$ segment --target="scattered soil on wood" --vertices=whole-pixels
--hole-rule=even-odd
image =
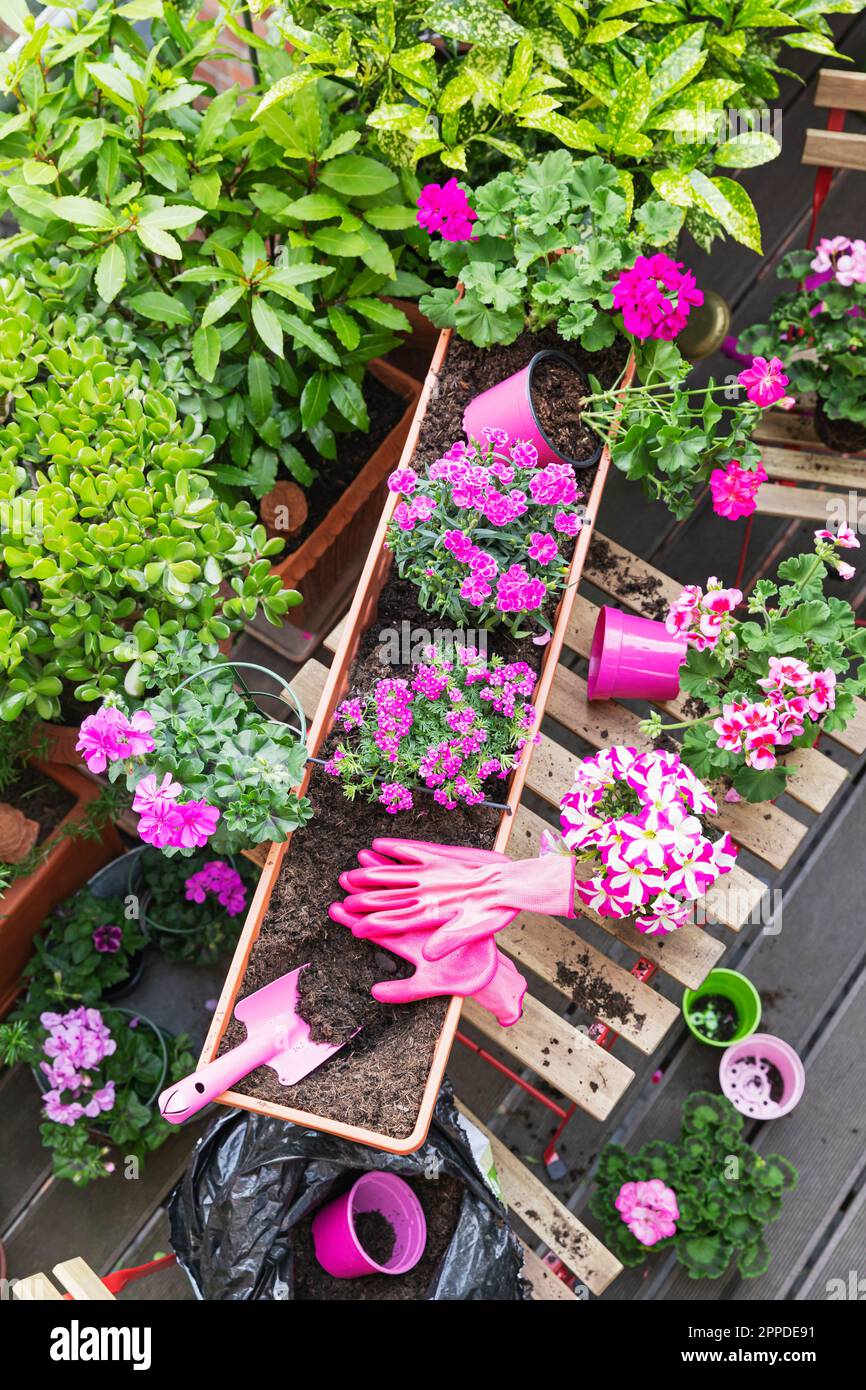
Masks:
[[[367,1255],[378,1264],[386,1265],[392,1256],[396,1240],[396,1235],[393,1227],[380,1210],[371,1210],[358,1213],[354,1219],[354,1230],[360,1244]]]
[[[277,559],[278,563],[299,548],[330,511],[401,418],[407,408],[407,402],[368,372],[361,383],[371,426],[367,433],[356,431],[336,435],[337,460],[323,459],[307,441],[298,441],[299,451],[318,476],[306,493],[308,511],[306,520],[301,528],[288,539],[286,548]]]
[[[815,431],[821,441],[829,448],[842,453],[858,453],[866,450],[866,425],[844,419],[834,419],[827,415],[821,400],[818,399],[814,417]]]
[[[583,952],[577,959],[577,968],[568,967],[564,962],[557,963],[556,982],[578,1007],[594,1017],[601,1015],[608,1019],[617,1019],[621,1024],[632,1020],[636,1028],[641,1028],[646,1020],[646,1013],[636,1013],[632,1000],[622,991],[617,990],[606,980],[595,972],[588,952]]]
[[[326,1273],[316,1261],[311,1231],[312,1216],[305,1218],[292,1232],[295,1255],[295,1296],[298,1301],[419,1301],[424,1299],[452,1238],[458,1219],[465,1186],[455,1177],[444,1173],[436,1180],[413,1178],[407,1180],[421,1202],[427,1225],[427,1240],[424,1253],[418,1264],[404,1275],[373,1274],[359,1279],[336,1279]],[[342,1190],[355,1179],[351,1174]],[[329,1193],[329,1200],[340,1193]]]
[[[583,421],[580,405],[581,396],[589,389],[586,381],[567,363],[557,358],[546,358],[536,366],[532,374],[531,394],[534,411],[545,437],[558,454],[578,464],[593,457],[597,453],[600,441],[597,436]]]
[[[617,575],[616,591],[621,600],[633,599],[642,616],[662,622],[666,617],[670,604],[664,593],[661,577],[643,573],[639,570],[633,573],[622,565],[621,560],[606,539],[596,534],[591,541],[587,563],[587,571],[594,570],[605,576]]]
[[[35,846],[40,846],[76,804],[76,798],[63,787],[46,774],[33,767],[24,767],[17,777],[15,783],[0,795],[0,800],[12,805],[30,819],[38,822],[40,827]]]

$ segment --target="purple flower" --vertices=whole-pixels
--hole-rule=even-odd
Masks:
[[[380,790],[379,801],[384,806],[387,813],[393,815],[402,810],[412,810],[413,801],[411,792],[399,782],[392,783],[383,783]]]
[[[185,896],[187,900],[201,904],[205,902],[208,893],[214,894],[221,905],[225,907],[229,916],[236,916],[246,906],[246,889],[240,876],[235,869],[221,860],[209,862],[185,881]]]
[[[113,925],[104,925],[96,928],[92,934],[93,945],[97,952],[113,954],[121,948],[123,932],[120,927]]]

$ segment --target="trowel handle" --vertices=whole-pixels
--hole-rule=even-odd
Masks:
[[[249,1037],[243,1042],[165,1089],[159,1097],[158,1104],[162,1117],[171,1124],[181,1124],[265,1061],[274,1051],[274,1039],[265,1031]]]

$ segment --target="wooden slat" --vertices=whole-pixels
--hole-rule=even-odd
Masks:
[[[815,106],[823,108],[836,108],[852,111],[866,111],[866,73],[833,69],[819,70],[817,88],[814,100]]]
[[[314,717],[329,671],[315,659],[310,659],[303,665],[289,683],[299,701],[309,722]]]
[[[781,484],[767,482],[761,486],[756,496],[756,512],[763,515],[796,519],[823,526],[827,524],[827,514],[828,494],[801,487],[787,487]]]
[[[808,485],[858,489],[866,482],[866,456],[859,460],[839,455],[780,448],[767,448],[762,451],[761,462],[770,479],[785,479]]]
[[[562,1261],[594,1294],[601,1294],[622,1270],[620,1263],[607,1249],[547,1187],[485,1126],[458,1100],[458,1109],[483,1133],[490,1143],[505,1203]]]
[[[322,641],[322,645],[333,654],[335,653],[341,640],[347,619],[345,616],[327,635]]]
[[[93,1269],[79,1256],[54,1265],[53,1272],[60,1283],[77,1301],[116,1301],[114,1296],[106,1287]]]
[[[605,1119],[626,1090],[634,1074],[625,1064],[590,1041],[585,1033],[563,1020],[530,994],[524,1000],[522,1018],[509,1028],[502,1028],[489,1012],[470,998],[465,1001],[462,1018],[522,1065],[530,1067],[554,1088],[599,1121]]]
[[[806,138],[802,158],[803,164],[822,166],[828,165],[834,168],[858,171],[866,170],[866,135],[844,131],[832,131],[809,128],[806,133]]]
[[[786,412],[772,409],[762,412],[756,425],[753,437],[757,443],[775,445],[808,445],[812,452],[831,452],[816,436],[814,428],[814,419],[813,414],[795,411]]]
[[[63,1301],[63,1296],[51,1282],[45,1274],[39,1273],[15,1281],[12,1286],[13,1298],[23,1301]]]
[[[601,1019],[645,1054],[651,1055],[681,1013],[676,1006],[583,940],[578,934],[553,918],[524,912],[516,921],[498,935],[498,944],[524,966],[551,984],[564,996],[592,1017]]]
[[[605,593],[615,596],[620,603],[652,618],[664,617],[667,607],[681,592],[683,586],[607,537],[597,532],[590,549],[583,577]]]
[[[786,784],[785,792],[813,811],[819,814],[825,810],[848,778],[846,770],[814,748],[795,749],[784,757],[785,766],[796,768]]]
[[[518,1240],[522,1250],[523,1262],[522,1274],[531,1286],[533,1298],[539,1301],[578,1301],[577,1296],[523,1240]]]

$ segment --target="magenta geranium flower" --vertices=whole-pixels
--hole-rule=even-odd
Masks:
[[[203,847],[214,833],[221,814],[219,809],[202,800],[194,800],[184,803],[178,803],[176,807],[180,820],[171,844],[177,847],[192,848]]]
[[[640,339],[672,340],[684,329],[692,307],[701,306],[704,298],[692,273],[663,253],[649,257],[639,256],[632,267],[622,272],[612,291],[614,306],[622,310],[624,326],[627,332]]]
[[[767,474],[760,465],[753,471],[744,470],[737,461],[731,461],[725,470],[715,468],[710,477],[710,486],[713,502],[713,508],[717,515],[733,520],[751,515],[756,509],[756,496],[761,483],[767,480]]]
[[[430,183],[423,188],[417,202],[418,209],[417,218],[418,225],[432,235],[437,232],[447,241],[457,242],[472,239],[472,224],[477,218],[477,214],[470,206],[467,195],[458,183],[456,178],[452,177],[443,185]]]
[[[785,397],[785,389],[790,379],[784,374],[784,365],[779,358],[774,356],[770,360],[757,355],[752,361],[752,365],[741,372],[738,377],[739,383],[747,388],[747,395],[749,399],[763,408],[767,408]]]
[[[95,714],[85,718],[81,725],[75,750],[80,752],[90,772],[97,774],[104,772],[109,762],[117,761],[128,755],[129,750],[125,741],[127,726],[126,717],[121,710],[110,706],[102,706]]]
[[[675,1192],[658,1178],[649,1181],[627,1182],[622,1185],[614,1205],[628,1228],[640,1243],[646,1246],[652,1246],[661,1240],[673,1236],[676,1232],[676,1223],[679,1218],[679,1211]]]

